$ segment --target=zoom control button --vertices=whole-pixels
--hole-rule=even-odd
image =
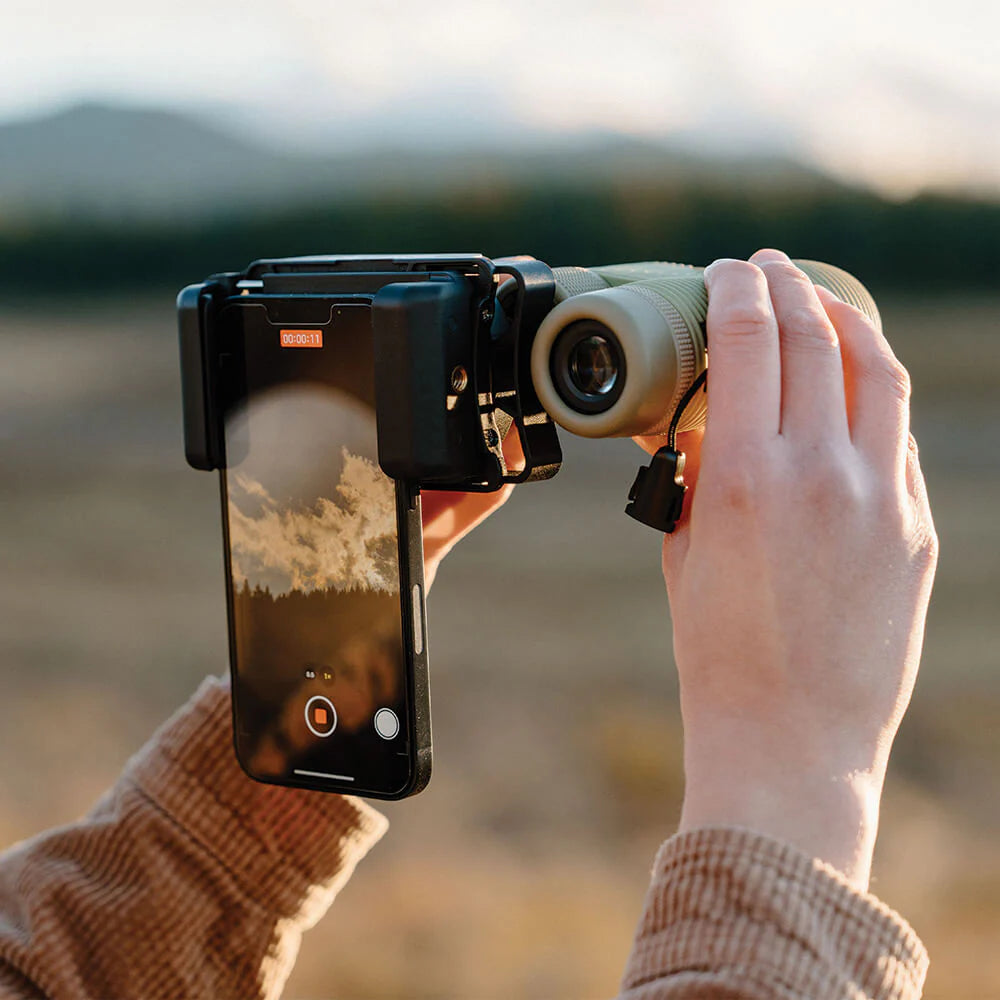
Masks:
[[[320,695],[315,695],[308,700],[305,707],[305,721],[308,728],[315,736],[323,738],[328,737],[333,733],[337,725],[337,714],[334,705],[327,697]]]

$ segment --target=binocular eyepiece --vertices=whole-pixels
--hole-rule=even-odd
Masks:
[[[622,437],[665,432],[681,400],[707,365],[705,322],[708,302],[701,267],[665,262],[645,262],[584,269],[576,267],[555,268],[557,305],[546,315],[537,332],[531,354],[531,375],[539,402],[557,424],[583,437]],[[876,305],[867,289],[849,273],[825,263],[798,259],[795,263],[810,279],[880,322]],[[681,414],[677,430],[690,430],[704,423],[705,395],[698,392]]]

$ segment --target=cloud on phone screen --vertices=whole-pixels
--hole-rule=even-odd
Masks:
[[[392,593],[398,592],[395,491],[393,484],[373,461],[341,448],[342,472],[332,498],[321,497],[309,507],[294,508],[275,499],[261,483],[239,471],[230,477],[229,526],[234,582],[269,588],[274,596],[296,590],[306,593],[324,589],[365,590]],[[253,508],[254,514],[245,513],[241,506]],[[253,501],[242,505],[241,499]]]

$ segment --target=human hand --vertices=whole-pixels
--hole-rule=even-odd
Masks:
[[[672,613],[684,728],[686,784],[681,830],[714,824],[743,826],[783,839],[839,868],[861,889],[868,884],[881,792],[890,748],[915,683],[938,546],[909,421],[909,378],[879,330],[863,314],[812,283],[778,250],[761,250],[747,261],[721,260],[706,271],[710,372],[706,431],[687,435],[678,446],[690,452],[684,479],[692,483],[679,529],[664,538],[663,567]],[[660,442],[646,439],[639,442],[650,451]]]
[[[505,485],[499,491],[491,493],[471,493],[425,490],[421,492],[423,533],[425,588],[429,589],[442,560],[455,544],[508,500],[514,489],[514,485]],[[508,468],[516,469],[523,468],[524,456],[516,429],[512,426],[503,441],[502,448]]]

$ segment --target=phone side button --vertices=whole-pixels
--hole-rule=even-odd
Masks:
[[[414,653],[418,655],[423,652],[423,603],[422,599],[421,588],[419,584],[414,584],[412,588],[412,607],[413,639]]]

